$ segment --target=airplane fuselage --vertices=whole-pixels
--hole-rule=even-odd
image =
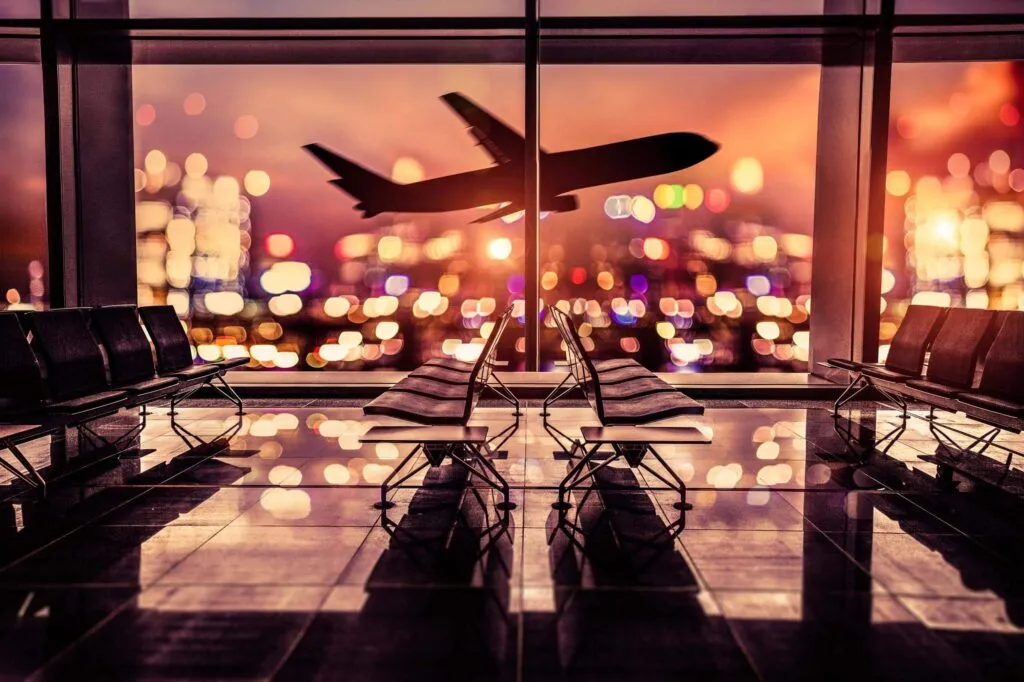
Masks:
[[[541,209],[560,210],[553,200],[559,195],[579,189],[671,173],[696,164],[712,155],[718,146],[695,133],[668,133],[569,151],[542,154],[539,173]],[[521,163],[512,162],[483,169],[430,179],[393,188],[384,205],[373,206],[376,212],[443,212],[477,207],[504,202],[523,203],[525,170]]]

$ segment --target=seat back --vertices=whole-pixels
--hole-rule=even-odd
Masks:
[[[28,319],[33,336],[33,340],[45,364],[50,396],[55,400],[65,400],[108,390],[104,360],[100,348],[89,330],[84,309],[70,308],[33,313]]]
[[[889,352],[884,364],[886,368],[897,372],[919,376],[922,372],[925,354],[937,335],[948,312],[948,308],[920,305],[910,305],[906,314],[891,342]]]
[[[953,308],[948,313],[932,344],[926,376],[929,381],[949,386],[966,389],[971,388],[975,378],[975,373],[980,359],[996,331],[996,316],[994,311],[977,309]]]
[[[159,373],[164,374],[184,370],[193,364],[190,342],[173,307],[166,306],[146,306],[138,308],[138,312],[151,338],[156,351]]]
[[[155,368],[152,347],[142,328],[135,305],[113,305],[91,309],[88,315],[94,332],[106,351],[112,384],[116,386],[128,385],[152,379],[155,374]]]
[[[1002,325],[986,356],[979,391],[984,395],[1011,402],[1024,404],[1024,312],[1014,311],[1005,315]]]
[[[554,306],[549,306],[548,310],[566,345],[567,355],[571,373],[583,391],[588,402],[598,415],[600,422],[604,423],[605,418],[599,378],[595,367],[584,347],[575,326],[567,313]]]
[[[45,395],[40,367],[23,328],[16,313],[5,312],[0,314],[0,412],[13,411],[38,405]]]
[[[513,306],[509,304],[495,325],[474,365],[469,377],[469,389],[463,417],[463,424],[468,423],[473,411],[481,396],[483,389],[488,383],[495,365],[497,351],[500,339],[511,319]]]

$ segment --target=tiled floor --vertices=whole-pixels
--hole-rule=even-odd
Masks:
[[[387,528],[373,506],[379,483],[407,451],[404,446],[360,446],[359,437],[371,424],[357,407],[304,402],[284,407],[253,401],[228,449],[189,451],[160,409],[150,417],[136,452],[65,477],[42,502],[0,478],[0,679],[564,680],[1010,680],[1024,677],[1024,514],[1016,498],[964,480],[953,493],[936,485],[935,440],[918,418],[886,454],[870,451],[870,434],[883,434],[899,423],[896,413],[867,403],[845,413],[838,425],[856,436],[850,445],[823,404],[714,403],[695,423],[714,437],[711,445],[658,448],[687,485],[692,509],[680,521],[676,492],[649,492],[658,481],[642,470],[614,465],[598,473],[595,487],[563,515],[551,507],[568,466],[531,406],[495,466],[509,480],[516,508],[506,514],[495,509],[496,495],[449,463],[414,479],[424,487],[395,491]],[[184,409],[178,424],[208,439],[234,424],[230,409],[202,404]],[[569,432],[596,421],[588,408],[557,409],[553,422]],[[510,421],[507,409],[481,408],[475,422],[497,431]],[[42,466],[62,447],[41,442],[23,450]]]

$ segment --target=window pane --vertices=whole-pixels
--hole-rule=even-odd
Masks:
[[[824,0],[772,0],[768,2],[761,0],[635,0],[631,3],[618,0],[541,0],[541,15],[546,16],[716,16],[741,15],[806,15],[823,13]]]
[[[413,0],[336,1],[332,0],[215,0],[129,0],[130,16],[141,18],[175,17],[180,18],[217,17],[478,17],[522,16],[523,12],[523,0],[445,0],[441,2],[424,2]]]
[[[0,19],[6,18],[11,19],[30,19],[39,17],[39,0],[0,0]]]
[[[945,63],[895,64],[892,81],[892,121],[888,153],[884,267],[882,289],[885,304],[880,334],[883,354],[910,302],[998,309],[1024,309],[1024,204],[1021,193],[1024,189],[1021,121],[1024,62]]]
[[[519,131],[523,121],[523,68],[514,64],[428,64],[276,65],[137,65],[133,70],[134,89],[140,303],[170,301],[190,323],[202,357],[248,351],[258,360],[253,366],[305,369],[411,369],[435,354],[472,359],[513,292],[522,298],[523,227],[496,221],[471,226],[485,211],[473,207],[498,201],[477,193],[485,180],[468,177],[454,185],[424,185],[413,199],[400,185],[487,168],[492,161],[441,95],[459,91]],[[342,157],[334,173],[302,146],[317,143]],[[520,324],[507,329],[502,358],[513,360],[511,348],[523,332]]]
[[[630,356],[656,371],[806,371],[819,80],[819,65],[553,65],[541,67],[541,143],[551,153],[677,132],[694,132],[720,145],[719,151],[703,150],[693,141],[656,138],[598,152],[587,161],[556,172],[568,176],[597,166],[635,179],[575,190],[579,209],[549,214],[541,223],[542,294],[546,302],[567,306],[598,357]],[[556,330],[546,326],[541,340],[544,367],[563,357]],[[713,152],[713,156],[690,167],[665,173],[662,162],[683,166],[682,157]],[[554,164],[544,161],[540,186],[556,181],[543,172]]]
[[[1024,8],[1019,0],[896,0],[895,9],[896,13],[911,14],[997,14],[1005,12],[1021,12]]]
[[[43,308],[48,302],[47,243],[44,132],[41,67],[37,64],[8,64],[0,64],[0,109],[0,147],[4,152],[4,161],[0,166],[0,183],[5,189],[0,194],[0,290],[2,294],[0,309]]]

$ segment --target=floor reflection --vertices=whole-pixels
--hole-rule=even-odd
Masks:
[[[686,482],[693,508],[681,515],[674,494],[648,491],[657,481],[621,462],[598,471],[590,488],[574,492],[570,511],[551,509],[569,462],[550,456],[555,448],[532,405],[495,466],[510,483],[514,510],[500,512],[493,491],[478,486],[454,463],[428,468],[411,481],[420,487],[396,491],[386,516],[373,507],[380,483],[409,450],[360,444],[359,436],[380,420],[362,420],[359,408],[319,402],[316,406],[254,405],[232,434],[229,411],[195,402],[178,415],[183,428],[200,439],[221,438],[220,448],[188,448],[159,409],[150,416],[131,454],[66,473],[45,501],[25,493],[18,482],[0,481],[0,678],[73,679],[358,679],[601,680],[605,679],[928,680],[1017,679],[1024,659],[1024,512],[1019,495],[957,474],[950,486],[940,480],[935,436],[918,416],[903,425],[896,412],[874,404],[854,404],[835,420],[826,404],[718,404],[695,424],[713,433],[713,444],[659,448],[667,464]],[[594,422],[591,411],[568,406],[552,418],[567,432]],[[472,423],[500,428],[505,411],[484,405]],[[974,425],[950,415],[969,444]],[[43,462],[55,452],[47,443],[32,454]],[[1024,437],[1000,436],[1019,449]]]

